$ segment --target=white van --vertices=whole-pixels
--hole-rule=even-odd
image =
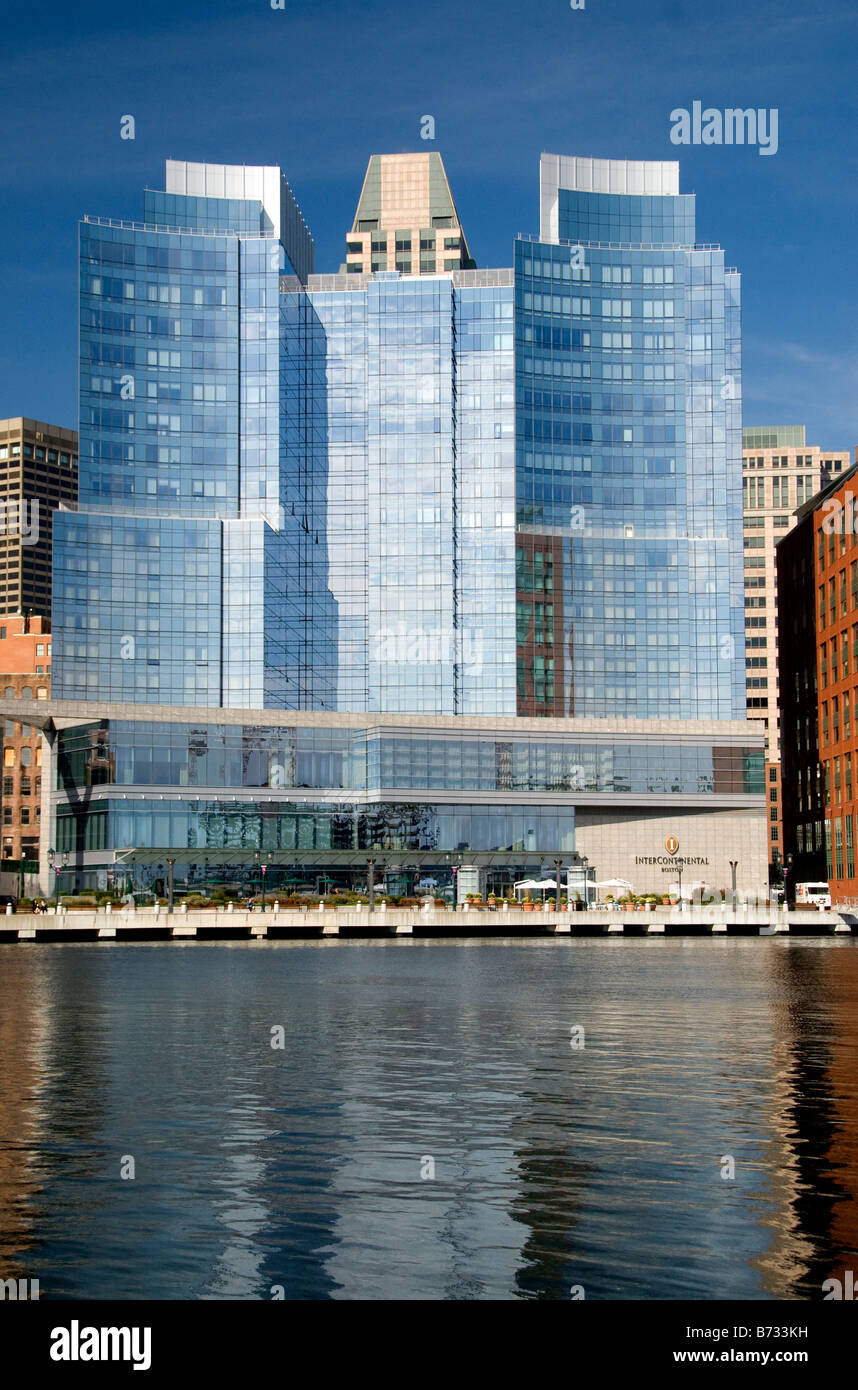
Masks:
[[[795,899],[797,904],[815,905],[819,908],[829,908],[831,904],[830,888],[828,882],[805,882],[796,884],[795,891]]]

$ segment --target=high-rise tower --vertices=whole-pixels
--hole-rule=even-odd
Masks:
[[[340,269],[350,273],[365,273],[395,269],[405,274],[433,274],[441,271],[474,268],[441,157],[436,151],[412,154],[374,155],[370,158],[360,198],[346,246],[347,261]]]
[[[744,714],[739,275],[725,268],[723,250],[695,243],[694,196],[679,194],[677,164],[541,156],[541,236],[516,241],[516,472],[519,713],[614,717],[731,718]]]

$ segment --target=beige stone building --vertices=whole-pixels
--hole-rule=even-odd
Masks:
[[[411,154],[373,155],[370,159],[354,221],[346,243],[346,263],[340,268],[349,274],[399,270],[403,274],[425,274],[474,268],[440,155],[436,151]]]
[[[778,711],[778,646],[775,545],[795,524],[794,511],[851,465],[849,451],[830,450],[806,443],[804,426],[750,427],[743,429],[743,508],[746,668],[748,718],[762,720],[766,730],[766,795],[768,811],[769,861],[783,857],[780,733]]]
[[[0,615],[23,613],[51,614],[52,511],[60,506],[76,508],[78,492],[78,434],[74,431],[27,418],[0,419]]]

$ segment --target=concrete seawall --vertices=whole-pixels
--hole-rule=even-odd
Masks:
[[[818,936],[845,935],[858,936],[858,917],[848,913],[798,911],[745,907],[734,914],[723,906],[638,912],[546,912],[416,909],[325,908],[289,909],[258,911],[213,909],[169,914],[148,909],[129,911],[68,911],[0,916],[0,943],[19,941],[151,941],[425,937],[654,936],[795,935]]]

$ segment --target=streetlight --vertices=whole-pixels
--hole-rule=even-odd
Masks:
[[[260,868],[261,854],[261,850],[257,848],[254,852],[254,860],[257,870]],[[252,910],[252,901],[251,903],[251,912]]]
[[[731,895],[732,911],[735,916],[736,910],[736,881],[738,861],[728,861],[731,870],[732,882]]]
[[[678,879],[679,895],[679,910],[683,911],[682,884],[682,861],[678,859],[677,864]]]
[[[168,858],[166,861],[168,870],[167,887],[167,910],[168,914],[172,914],[174,909],[174,872],[175,858]]]
[[[581,861],[583,872],[584,906],[588,910],[590,905],[589,898],[588,878],[587,875],[589,861],[587,856],[582,856]]]
[[[47,854],[46,856],[49,868],[49,873],[54,867],[55,850],[52,847],[47,850]],[[55,900],[55,912],[58,902],[58,894]],[[50,885],[48,882],[48,891],[50,896]],[[57,878],[55,878],[55,889],[57,882]]]
[[[788,853],[785,858],[783,869],[784,887],[784,904],[785,910],[789,910],[788,889],[788,874],[792,869],[794,858],[792,853]]]
[[[556,873],[555,898],[556,910],[559,914],[561,910],[561,880],[562,860],[558,858],[554,860]],[[571,906],[568,902],[568,895],[567,898],[567,904]]]

